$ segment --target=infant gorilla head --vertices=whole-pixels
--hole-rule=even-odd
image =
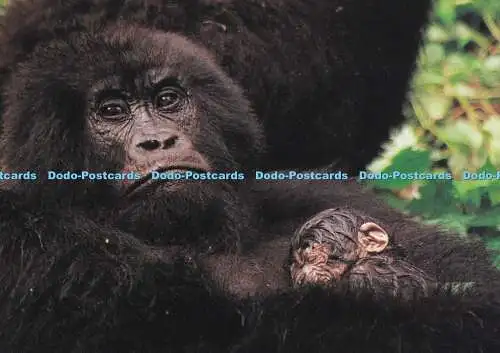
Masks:
[[[292,281],[295,286],[310,285],[334,285],[339,281],[345,280],[350,288],[356,291],[364,290],[370,292],[376,296],[383,297],[388,295],[405,299],[428,295],[429,289],[435,285],[435,281],[420,269],[405,261],[401,249],[390,241],[388,233],[379,225],[377,221],[349,208],[336,208],[322,211],[310,219],[296,232],[292,241],[291,254],[291,273]]]
[[[41,185],[29,186],[24,183],[11,187],[34,188],[29,194],[47,203],[49,198],[61,202],[86,202],[97,208],[101,216],[105,204],[110,211],[106,220],[153,243],[169,244],[186,243],[186,236],[211,240],[205,245],[211,248],[220,244],[228,248],[238,244],[239,229],[245,229],[246,212],[238,198],[241,182],[220,179],[231,172],[251,170],[262,149],[262,132],[240,88],[219,69],[208,52],[178,35],[125,25],[121,25],[94,32],[75,34],[70,40],[44,43],[34,52],[33,59],[23,63],[14,74],[6,92],[2,162],[8,169],[40,171]],[[103,183],[81,180],[75,182],[43,180],[49,170],[127,173],[140,172],[140,179],[129,181],[115,177]],[[152,180],[151,175],[153,171],[217,172],[217,182],[176,180],[160,183]],[[176,234],[182,229],[182,239],[177,239]],[[40,190],[48,191],[40,198]]]

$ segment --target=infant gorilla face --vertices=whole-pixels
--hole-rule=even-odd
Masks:
[[[427,295],[430,283],[435,282],[421,270],[400,258],[393,252],[389,243],[389,235],[381,226],[364,216],[350,209],[329,209],[319,213],[306,222],[296,233],[293,238],[291,251],[292,255],[291,276],[293,285],[297,287],[305,285],[332,285],[341,280],[346,280],[350,288],[358,290],[368,290],[377,295],[389,295],[410,298],[416,295]]]
[[[387,246],[389,241],[387,233],[376,223],[368,222],[357,225],[358,220],[354,214],[338,209],[329,209],[319,213],[304,224],[296,233],[292,243],[293,257],[294,261],[291,267],[293,281],[295,285],[310,283],[328,283],[334,280],[339,280],[361,259],[367,256],[382,252]]]

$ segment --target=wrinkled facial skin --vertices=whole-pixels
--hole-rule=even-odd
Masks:
[[[357,230],[352,228],[348,213],[343,217],[341,212],[326,210],[316,215],[306,222],[296,233],[293,239],[291,250],[292,256],[290,269],[292,282],[296,286],[308,284],[320,284],[324,285],[341,279],[349,269],[351,264],[355,263],[360,258],[362,250],[357,240]]]
[[[254,131],[250,128],[250,134],[240,129],[254,126],[244,122],[253,118],[247,102],[236,85],[220,72],[208,54],[181,38],[174,35],[163,34],[154,39],[159,42],[152,48],[164,48],[161,66],[144,67],[135,74],[130,74],[134,70],[127,70],[125,75],[107,77],[93,85],[91,89],[89,122],[88,127],[97,150],[107,156],[112,155],[114,150],[122,151],[124,155],[119,158],[123,163],[123,172],[136,172],[143,176],[154,171],[178,170],[183,171],[205,172],[213,170],[220,171],[235,171],[247,163],[238,160],[238,151],[229,151],[234,143],[227,138],[247,140],[261,138],[251,135]],[[229,127],[228,132],[224,133],[225,127]]]
[[[299,249],[293,252],[293,262],[291,266],[291,276],[293,284],[297,287],[306,284],[316,284],[327,285],[332,282],[340,280],[348,269],[348,265],[344,262],[332,260],[333,247],[329,244],[317,243],[304,248]]]
[[[378,297],[391,296],[411,299],[415,296],[426,296],[435,280],[415,266],[396,255],[388,244],[388,233],[376,223],[353,210],[340,208],[325,210],[317,214],[298,229],[292,241],[290,274],[293,286],[297,287],[308,285],[333,286],[341,280],[346,280],[350,288],[356,291],[367,290]]]
[[[124,88],[118,80],[114,82],[110,80],[101,82],[91,92],[96,92],[91,99],[90,109],[89,130],[91,135],[95,137],[94,142],[97,150],[104,155],[110,154],[113,146],[122,146],[125,153],[123,160],[123,173],[135,172],[144,177],[154,171],[162,171],[171,170],[208,172],[211,168],[210,163],[196,148],[191,137],[196,135],[202,120],[197,118],[199,114],[198,109],[189,92],[181,83],[169,77],[166,73],[162,74],[154,70],[148,70],[140,79],[132,92]],[[123,180],[125,187],[134,180]]]
[[[13,76],[5,100],[6,112],[5,116],[4,165],[18,169],[43,170],[98,170],[148,173],[157,169],[192,169],[198,171],[231,171],[251,168],[262,148],[262,132],[241,90],[217,66],[208,52],[176,34],[146,30],[132,26],[121,25],[100,31],[96,34],[77,34],[69,41],[45,43],[36,50],[31,61],[25,62]],[[41,139],[48,140],[52,138],[61,143],[42,147],[30,141]]]
[[[245,208],[241,204],[238,189],[241,183],[224,181],[193,181],[151,182],[148,173],[169,170],[204,172],[245,172],[253,168],[263,147],[263,133],[242,91],[215,63],[210,53],[179,35],[148,30],[122,24],[92,33],[76,34],[69,40],[45,43],[35,51],[31,60],[26,62],[13,74],[5,96],[4,141],[3,163],[10,169],[39,171],[42,176],[45,171],[138,172],[142,178],[138,180],[76,181],[42,181],[30,190],[24,184],[22,189],[42,200],[39,190],[48,190],[43,197],[70,201],[87,197],[99,209],[105,204],[113,216],[106,221],[154,241],[176,243],[186,241],[186,237],[211,237],[207,234],[230,234],[238,237],[238,228],[245,228]],[[220,239],[221,243],[234,244],[234,240]],[[47,141],[43,145],[32,141]]]
[[[300,286],[306,284],[320,284],[325,285],[339,280],[347,274],[353,264],[360,259],[361,248],[356,244],[352,238],[337,233],[338,236],[335,242],[311,242],[293,250],[293,261],[290,268],[292,281],[295,286]]]

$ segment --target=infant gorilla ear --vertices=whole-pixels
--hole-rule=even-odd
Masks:
[[[421,270],[405,260],[403,256],[399,253],[397,244],[391,243],[387,232],[379,225],[377,221],[349,208],[333,208],[320,212],[306,222],[294,235],[291,248],[291,264],[290,268],[293,285],[297,287],[305,285],[322,285],[329,286],[334,285],[339,281],[347,281],[348,287],[356,291],[370,291],[377,297],[390,295],[396,297],[410,299],[415,297],[429,295],[429,288],[435,288],[435,280]]]

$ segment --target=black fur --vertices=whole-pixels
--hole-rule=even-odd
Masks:
[[[347,171],[360,170],[377,155],[381,143],[388,137],[389,129],[402,121],[401,108],[414,63],[420,37],[420,30],[425,21],[431,0],[402,1],[398,0],[373,0],[360,2],[355,0],[294,0],[276,1],[254,0],[190,0],[178,1],[156,0],[24,0],[11,3],[1,20],[2,28],[0,35],[0,83],[6,79],[14,66],[28,55],[36,44],[56,37],[64,39],[71,31],[98,27],[119,19],[165,30],[179,32],[203,44],[214,53],[220,66],[244,88],[265,128],[269,155],[262,162],[262,167],[273,169],[318,167],[334,162]]]
[[[500,274],[492,265],[483,244],[477,239],[463,240],[432,227],[422,226],[388,207],[353,182],[280,182],[186,183],[173,190],[159,187],[134,199],[123,199],[111,183],[51,183],[44,180],[2,183],[0,195],[0,348],[5,353],[56,352],[133,352],[148,353],[171,352],[253,352],[456,353],[495,353],[500,351]],[[203,94],[194,97],[203,107],[199,128],[191,136],[209,161],[240,170],[251,169],[259,154],[260,128],[237,84],[230,80],[205,50],[184,39],[182,49],[160,32],[127,26],[66,34],[31,49],[29,39],[24,49],[9,41],[17,36],[43,36],[52,31],[54,16],[61,19],[63,28],[86,18],[74,15],[103,7],[87,8],[84,1],[60,2],[74,11],[25,3],[41,11],[17,17],[4,31],[2,50],[20,56],[25,49],[32,53],[23,58],[4,56],[1,60],[13,60],[2,86],[5,94],[2,145],[3,166],[8,169],[31,168],[42,172],[51,168],[78,170],[120,169],[123,161],[98,149],[88,124],[88,91],[96,79],[113,73],[124,79],[162,60],[162,50],[179,50],[187,61],[166,61],[167,65],[203,67],[208,79],[199,83]],[[474,282],[474,295],[439,292],[420,302],[399,302],[391,298],[379,300],[340,287],[335,291],[291,291],[285,264],[293,231],[318,211],[347,205],[377,219],[390,234],[398,234],[397,243],[406,248],[408,259],[441,282]],[[109,20],[122,12],[98,12]],[[222,94],[206,96],[207,84]],[[140,9],[130,8],[129,15],[144,16]],[[162,22],[153,4],[149,12]],[[196,19],[196,7],[185,6]],[[122,4],[123,0],[98,4]],[[184,21],[181,13],[172,20]]]

